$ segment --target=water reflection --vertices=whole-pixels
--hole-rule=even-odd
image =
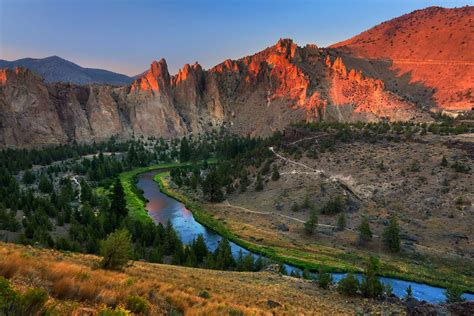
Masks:
[[[148,200],[146,207],[150,216],[156,224],[161,223],[164,225],[170,221],[184,243],[189,245],[200,234],[202,234],[208,248],[212,251],[216,249],[219,242],[222,238],[218,234],[198,223],[194,218],[189,210],[181,203],[173,199],[162,193],[153,178],[158,172],[155,170],[139,175],[137,186],[144,192],[143,195]],[[419,300],[423,300],[435,303],[445,301],[444,289],[414,282],[405,281],[397,279],[381,277],[381,282],[385,284],[389,283],[392,287],[394,294],[399,297],[405,297],[407,287],[412,286],[413,297]],[[241,250],[244,255],[250,252],[230,241],[232,254],[236,257]],[[347,274],[343,273],[333,273],[333,279],[336,283]],[[286,272],[298,271],[301,275],[301,270],[293,266],[285,264]],[[474,294],[465,294],[464,296],[470,300],[474,300]],[[258,256],[254,254],[255,260]],[[358,275],[359,279],[363,276]]]

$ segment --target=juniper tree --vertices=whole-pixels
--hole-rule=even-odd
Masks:
[[[372,239],[372,231],[371,231],[368,219],[365,217],[363,217],[360,225],[359,226],[359,242],[360,244],[364,244]]]
[[[400,235],[399,237],[400,230],[399,228],[397,219],[395,215],[393,215],[390,220],[390,222],[383,234],[383,241],[384,243],[388,248],[391,252],[399,252],[400,250]]]
[[[101,247],[100,252],[103,258],[101,262],[101,267],[105,269],[121,270],[125,267],[129,260],[131,253],[132,248],[132,244],[130,235],[128,231],[123,229],[124,230],[119,230],[112,233],[101,243]]]
[[[273,165],[272,177],[270,178],[274,181],[277,181],[280,177],[280,175],[276,165]]]

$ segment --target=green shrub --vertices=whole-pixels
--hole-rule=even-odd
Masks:
[[[127,230],[118,230],[108,236],[106,240],[102,242],[100,251],[103,258],[101,264],[102,268],[106,269],[110,269],[119,270],[124,268],[128,262],[131,253],[132,245],[130,234]]]
[[[361,291],[364,296],[367,297],[373,298],[381,296],[383,293],[384,288],[377,275],[379,268],[379,262],[378,258],[374,257],[370,257],[370,259],[368,260],[364,278],[360,286]]]
[[[323,214],[331,215],[336,214],[343,211],[344,210],[345,202],[342,196],[338,195],[336,196],[330,200],[322,207],[321,212]]]
[[[44,306],[48,299],[48,293],[42,289],[28,289],[23,295],[19,294],[14,290],[9,281],[2,276],[0,276],[0,315],[34,315],[39,314],[44,310]]]
[[[204,290],[205,291],[202,291],[197,295],[202,298],[209,299],[210,297],[210,295],[208,291]]]
[[[139,296],[129,296],[126,301],[126,308],[136,314],[140,314],[144,315],[148,314],[150,309],[150,305],[148,301],[145,299]]]
[[[20,301],[22,313],[25,315],[33,315],[37,314],[44,309],[44,306],[48,299],[48,295],[46,291],[42,289],[28,289],[22,296]]]
[[[462,297],[463,291],[464,290],[460,287],[456,286],[450,286],[452,287],[448,287],[445,292],[446,300],[447,303],[453,303],[465,301],[465,298]]]
[[[360,285],[358,280],[352,273],[348,273],[346,277],[340,280],[338,283],[337,289],[339,293],[350,296],[354,296],[356,295]]]
[[[386,229],[384,230],[383,237],[383,241],[390,251],[395,253],[400,251],[400,228],[399,228],[397,219],[395,215],[393,215],[390,220],[390,222]]]
[[[0,276],[0,315],[8,315],[9,313],[10,312],[14,310],[15,306],[14,304],[18,301],[18,295],[13,289],[9,281],[2,276]]]
[[[126,310],[124,306],[120,305],[114,308],[113,308],[105,306],[101,307],[101,308],[98,313],[98,316],[128,316],[130,315],[130,311]]]
[[[332,276],[330,273],[322,272],[324,271],[319,271],[318,278],[317,277],[318,286],[323,289],[328,289],[331,284],[333,283]]]

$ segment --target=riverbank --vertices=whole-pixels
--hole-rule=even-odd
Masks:
[[[169,172],[160,172],[154,178],[163,193],[183,203],[193,214],[196,220],[203,225],[213,230],[222,236],[251,251],[300,268],[315,271],[321,269],[328,272],[359,272],[363,271],[365,263],[370,254],[362,252],[358,253],[348,253],[337,249],[315,245],[310,249],[299,249],[291,245],[287,247],[280,247],[253,243],[238,236],[222,222],[213,217],[209,211],[205,209],[201,203],[193,201],[182,193],[172,189],[166,178]],[[395,258],[391,257],[381,257],[381,266],[380,275],[392,278],[444,287],[454,284],[464,286],[468,292],[474,293],[474,280],[468,276],[457,274],[456,267],[445,264],[441,269],[430,262],[422,261],[418,259],[409,259]]]

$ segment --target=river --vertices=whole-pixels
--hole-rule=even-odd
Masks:
[[[203,226],[195,220],[192,213],[181,203],[161,192],[158,185],[152,178],[159,172],[155,170],[149,172],[143,173],[138,176],[137,187],[143,191],[143,194],[147,201],[146,208],[150,216],[156,224],[160,223],[165,224],[170,221],[184,243],[189,245],[200,234],[202,234],[207,245],[210,250],[214,251],[222,237],[213,231]],[[385,284],[390,284],[395,295],[401,298],[405,296],[407,287],[412,286],[413,297],[419,300],[424,300],[428,302],[435,303],[444,302],[445,298],[444,293],[445,289],[425,284],[384,277],[380,277],[381,282]],[[233,255],[237,256],[241,250],[245,256],[249,251],[230,241],[230,243]],[[333,273],[333,281],[337,282],[346,275],[343,273]],[[296,270],[301,273],[301,270],[291,265],[285,265],[286,270],[289,272]],[[465,294],[464,296],[469,300],[474,300],[474,294]],[[255,253],[254,257],[259,257]]]

